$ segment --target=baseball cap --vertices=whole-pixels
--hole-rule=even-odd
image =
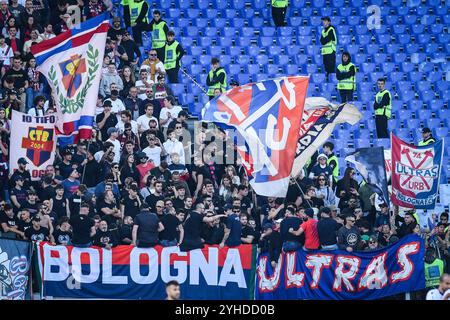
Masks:
[[[328,160],[327,154],[326,156],[324,153],[323,153],[319,154],[319,155],[317,159],[324,158]]]
[[[422,130],[422,133],[431,133],[431,131],[428,127],[424,127]]]
[[[307,208],[305,211],[305,213],[308,217],[313,218],[314,216],[314,210],[311,208]]]
[[[28,162],[24,157],[20,157],[22,158],[19,158],[17,163],[19,164],[23,164],[24,165],[28,164]]]
[[[378,238],[374,235],[372,235],[369,237],[369,241],[371,241],[378,242]]]
[[[107,134],[110,135],[115,132],[118,132],[118,129],[114,127],[112,127],[107,130]]]
[[[232,205],[228,204],[225,204],[224,207],[224,211],[226,211],[232,209]]]
[[[22,176],[23,175],[17,175],[16,177],[15,175],[14,182],[21,180],[23,181],[24,180]]]

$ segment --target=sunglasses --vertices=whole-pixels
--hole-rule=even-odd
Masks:
[[[158,205],[155,207],[159,208],[163,208],[163,206],[158,206]]]
[[[182,129],[182,127],[174,127],[177,129]]]
[[[115,169],[119,169],[119,167],[117,166],[112,167]]]
[[[317,179],[320,181],[325,181],[325,179],[321,178],[322,179]]]
[[[149,56],[157,56],[157,54],[149,54]]]
[[[369,244],[375,244],[377,242],[373,241],[370,241]]]
[[[241,211],[239,210],[233,210],[234,213],[239,213]]]
[[[355,223],[355,220],[347,220],[350,222]]]

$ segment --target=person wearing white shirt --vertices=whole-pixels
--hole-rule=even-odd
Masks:
[[[161,162],[162,148],[156,145],[156,139],[152,137],[147,141],[149,142],[149,146],[143,149],[142,151],[147,155],[148,159],[154,163],[157,168],[159,166]]]
[[[154,81],[152,81],[149,75],[148,69],[144,68],[140,70],[140,80],[136,81],[135,85],[138,89],[138,99],[139,97],[142,101],[143,100],[147,99],[146,91],[148,88],[152,88],[154,84]]]
[[[160,116],[160,122],[161,127],[166,128],[167,128],[172,121],[177,118],[179,113],[183,109],[179,106],[174,106],[174,104],[175,100],[173,96],[167,96],[164,100],[164,108],[161,109]]]
[[[426,296],[426,300],[443,300],[447,293],[450,288],[450,275],[446,273],[444,273],[440,278],[440,280],[438,288],[433,289],[429,290]]]
[[[154,106],[151,104],[147,104],[145,108],[145,114],[139,117],[138,117],[136,121],[138,125],[138,129],[139,133],[141,133],[145,131],[150,129],[149,122],[151,119],[155,120],[158,124],[158,120],[153,116]],[[159,125],[157,125],[158,130],[159,129]]]
[[[125,130],[125,123],[130,123],[132,132],[136,135],[138,135],[138,126],[137,122],[131,119],[131,112],[128,110],[126,110],[121,112],[121,120],[116,124],[116,128],[119,130],[119,134],[122,134]]]
[[[113,148],[114,153],[114,157],[113,162],[119,163],[120,161],[120,154],[121,148],[119,140],[117,140],[118,136],[118,129],[116,128],[110,128],[107,130],[108,136],[109,134],[109,139],[106,140],[106,142],[111,142],[114,146],[114,150]]]
[[[175,132],[173,129],[169,129],[167,133],[168,139],[167,141],[163,143],[164,148],[166,152],[169,156],[167,158],[167,162],[169,166],[172,162],[170,155],[174,153],[178,154],[180,158],[180,162],[181,164],[185,164],[185,157],[183,144],[179,141],[177,140]]]
[[[120,121],[120,116],[121,112],[126,110],[125,106],[121,99],[119,98],[119,94],[118,90],[111,90],[111,94],[110,98],[109,98],[104,101],[111,101],[112,108],[111,109],[111,113],[116,114],[118,121]]]
[[[13,51],[11,47],[5,43],[5,36],[2,34],[0,34],[0,64],[1,62],[3,66],[10,66],[11,64],[11,62],[10,57],[11,59],[14,55]]]
[[[40,35],[42,36],[44,40],[48,40],[54,38],[56,36],[53,32],[53,27],[51,23],[47,23],[44,29],[44,32]]]

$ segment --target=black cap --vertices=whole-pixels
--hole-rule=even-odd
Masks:
[[[422,133],[431,133],[431,131],[428,127],[424,127],[422,130]]]
[[[28,164],[28,162],[24,157],[20,157],[22,158],[19,158],[17,163],[19,164],[23,164],[24,165]]]
[[[16,177],[15,175],[14,182],[21,180],[23,181],[24,180],[22,176],[23,175],[17,175]]]
[[[224,207],[224,211],[226,211],[232,209],[232,205],[228,204],[225,204]]]
[[[326,17],[322,17],[321,20],[323,21],[327,21],[331,22],[331,20],[329,16],[324,16]]]

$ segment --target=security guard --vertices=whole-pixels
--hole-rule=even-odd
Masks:
[[[152,32],[152,49],[155,49],[157,52],[157,56],[159,60],[164,61],[165,51],[165,46],[167,38],[167,33],[170,32],[166,22],[161,19],[161,12],[158,10],[153,10],[153,20],[150,22],[148,30]]]
[[[148,28],[148,16],[149,8],[148,3],[144,0],[122,0],[121,4],[123,5],[124,9],[124,18],[126,27],[132,27],[133,36],[134,40],[138,45],[142,45],[142,32]]]
[[[436,141],[434,137],[432,135],[431,130],[427,127],[426,127],[422,129],[422,135],[423,139],[419,142],[418,146],[424,146],[435,143]]]
[[[178,74],[180,67],[180,61],[183,56],[185,52],[181,45],[180,45],[178,41],[174,40],[175,34],[172,30],[167,33],[167,41],[165,47],[164,67],[165,69],[170,83],[178,83]]]
[[[391,93],[385,88],[385,78],[380,78],[377,82],[378,87],[380,91],[376,94],[374,103],[375,117],[377,136],[377,138],[389,138],[388,125],[388,121],[391,117],[392,101]]]
[[[356,88],[356,80],[355,82],[356,69],[355,65],[351,62],[351,58],[349,52],[344,52],[342,55],[342,63],[337,66],[336,76],[338,81],[337,88],[339,91],[341,98],[341,102],[344,103],[353,100],[353,93]]]
[[[444,272],[444,264],[443,260],[436,258],[433,248],[429,248],[425,254],[425,272],[426,288],[439,286],[439,280],[441,276]]]
[[[327,165],[331,167],[332,171],[333,181],[333,187],[336,185],[339,177],[339,164],[337,156],[333,153],[334,148],[334,144],[333,143],[328,141],[329,142],[324,143],[323,148],[324,153],[326,154],[328,158],[327,161]]]
[[[207,95],[209,96],[209,100],[211,100],[215,97],[214,92],[216,88],[220,88],[222,93],[226,91],[227,76],[225,71],[221,66],[220,68],[220,63],[219,59],[215,58],[211,59],[212,68],[208,74],[206,81],[206,84],[208,88]]]
[[[276,27],[281,27],[286,25],[285,21],[284,21],[287,10],[288,2],[288,0],[271,0],[272,8],[272,16],[274,23]]]
[[[321,19],[324,28],[321,34],[320,41],[322,45],[321,52],[323,58],[323,62],[326,74],[327,81],[329,81],[329,74],[335,72],[336,64],[336,52],[337,38],[335,28],[331,25],[331,21],[330,17],[324,17]]]

